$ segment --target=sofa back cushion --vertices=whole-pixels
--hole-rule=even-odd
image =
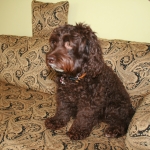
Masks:
[[[0,80],[14,85],[23,87],[29,90],[30,89],[37,91],[45,92],[46,93],[53,94],[55,93],[55,89],[56,87],[54,82],[53,79],[55,76],[55,72],[51,69],[47,67],[46,62],[46,56],[45,58],[46,53],[50,50],[49,41],[48,39],[44,38],[29,37],[9,36],[2,36],[1,34],[0,39]]]
[[[108,40],[100,39],[100,43],[102,48],[104,58],[107,65],[111,67],[122,81],[123,82],[126,89],[130,95],[132,102],[133,106],[136,108],[143,99],[145,95],[149,94],[150,92],[150,44],[146,43],[135,42],[119,40]]]
[[[46,3],[33,0],[32,3],[32,26],[33,36],[40,36],[49,37],[51,33],[54,28],[59,26],[62,25],[67,24],[68,19],[68,15],[69,3],[68,1],[64,1],[55,3]]]
[[[39,37],[30,37],[8,36],[0,36],[0,80],[29,89],[37,90],[43,92],[50,93],[54,93],[56,86],[53,80],[55,77],[55,73],[52,69],[47,67],[45,57],[46,53],[50,50],[49,42],[49,38]],[[132,103],[135,108],[139,105],[139,103],[143,100],[144,96],[150,93],[150,44],[146,43],[124,41],[120,40],[108,40],[100,39],[100,44],[102,48],[104,59],[108,66],[112,67],[113,69],[124,84],[124,85],[131,97]]]

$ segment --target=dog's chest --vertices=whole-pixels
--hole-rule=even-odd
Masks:
[[[76,81],[69,78],[63,78],[61,77],[57,80],[59,89],[61,88],[62,91],[63,89],[63,93],[67,94],[69,97],[69,95],[76,98],[80,98],[84,96],[83,95],[85,96],[83,97],[92,96],[94,88],[95,89],[96,89],[98,84],[97,84],[98,82],[94,80],[90,80],[87,78],[85,78],[81,80],[76,82]]]

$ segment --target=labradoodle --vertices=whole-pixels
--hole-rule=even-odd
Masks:
[[[46,128],[54,130],[58,129],[65,126],[70,119],[70,117],[74,117],[73,123],[71,127],[67,133],[71,140],[80,140],[85,138],[89,136],[91,132],[93,127],[100,122],[104,122],[108,124],[108,127],[106,128],[104,133],[106,137],[118,137],[123,136],[126,132],[131,119],[134,113],[134,111],[130,102],[130,98],[122,83],[112,69],[105,64],[102,54],[102,51],[98,40],[95,34],[89,26],[85,24],[79,23],[74,26],[72,25],[67,25],[56,28],[53,32],[49,40],[52,51],[48,52],[46,56],[47,65],[56,70],[57,95],[56,99],[57,103],[57,108],[54,117],[46,119],[45,124]]]

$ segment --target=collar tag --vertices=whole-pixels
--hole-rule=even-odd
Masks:
[[[65,81],[64,77],[60,77],[60,83],[64,85],[65,85]]]

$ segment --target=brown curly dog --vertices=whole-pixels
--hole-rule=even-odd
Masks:
[[[124,135],[126,132],[131,119],[134,113],[134,111],[130,102],[130,98],[124,87],[122,83],[115,73],[105,63],[102,55],[102,51],[98,41],[97,37],[90,27],[84,24],[80,23],[74,26],[72,25],[67,25],[54,29],[49,41],[52,51],[46,54],[47,65],[56,70],[57,74],[56,80],[57,86],[57,107],[55,116],[51,118],[46,119],[45,124],[46,128],[54,130],[58,129],[65,126],[70,119],[70,117],[75,117],[74,121],[71,127],[67,133],[71,140],[80,140],[85,138],[89,136],[92,129],[96,124],[102,121],[107,123],[109,125],[105,131],[105,136],[110,137],[118,137]]]

